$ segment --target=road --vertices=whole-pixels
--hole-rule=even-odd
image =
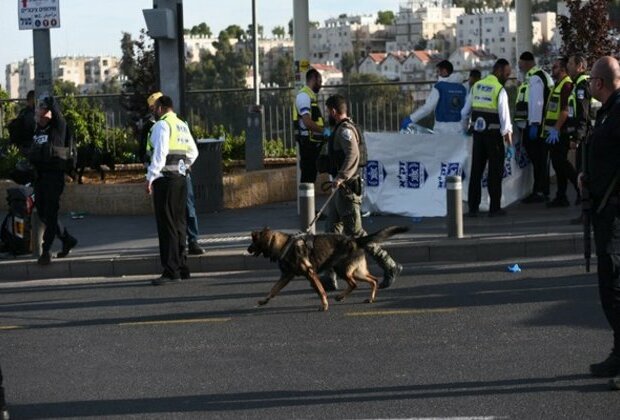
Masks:
[[[214,273],[165,287],[151,287],[146,278],[85,279],[0,283],[0,356],[13,418],[150,418],[268,419],[485,418],[537,419],[541,418],[616,419],[620,410],[620,393],[608,391],[606,381],[588,376],[588,364],[605,358],[613,341],[599,306],[595,274],[585,275],[582,262],[577,256],[547,261],[521,261],[522,273],[505,272],[509,261],[470,265],[409,265],[393,288],[379,291],[376,304],[363,304],[369,290],[363,285],[341,304],[332,300],[329,313],[318,312],[319,300],[304,279],[296,280],[265,307],[255,308],[256,301],[267,293],[277,275],[277,270]]]

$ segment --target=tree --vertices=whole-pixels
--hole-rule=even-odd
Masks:
[[[286,32],[283,26],[277,26],[272,29],[272,34],[277,38],[284,38],[286,34]]]
[[[230,25],[222,31],[228,35],[229,38],[233,38],[240,39],[244,37],[245,36],[245,32],[244,31],[240,26],[236,25]],[[220,31],[220,35],[221,37],[221,33]],[[260,25],[259,28],[260,30]]]
[[[293,19],[290,19],[288,23],[288,33],[291,38],[292,38],[294,34],[294,30]]]
[[[349,79],[352,69],[357,65],[355,54],[350,52],[346,52],[342,55],[341,62],[341,66],[343,73],[343,77],[345,81]]]
[[[607,13],[608,2],[605,0],[591,0],[587,3],[583,3],[579,0],[566,0],[566,4],[571,16],[558,16],[559,29],[563,42],[561,49],[562,54],[566,55],[570,55],[578,52],[586,54],[591,65],[598,58],[605,55],[613,55],[618,52],[618,43],[612,36],[610,32],[610,26]]]
[[[290,55],[286,55],[280,57],[276,63],[275,70],[271,72],[270,78],[270,82],[282,87],[290,85],[294,80],[295,75],[293,71],[293,60]]]
[[[194,36],[203,36],[208,38],[212,36],[212,32],[209,26],[204,22],[203,22],[198,25],[194,25],[190,30],[186,29],[184,31],[185,34],[188,34]]]
[[[247,34],[247,38],[250,39],[253,37],[254,30],[253,28],[253,24],[249,24],[248,27],[246,34]],[[264,26],[259,24],[258,27],[258,38],[261,39],[263,38],[264,30]]]
[[[385,25],[393,25],[395,20],[395,16],[393,12],[389,10],[385,11],[380,11],[378,12],[378,16],[375,23]]]

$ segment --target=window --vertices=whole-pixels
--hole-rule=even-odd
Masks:
[[[107,66],[108,64],[108,60],[103,60],[103,66]]]

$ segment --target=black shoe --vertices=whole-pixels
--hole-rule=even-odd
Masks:
[[[48,251],[44,251],[38,259],[37,262],[37,264],[42,265],[49,265],[51,262],[51,256],[49,252]]]
[[[506,210],[502,209],[500,209],[498,210],[491,211],[488,213],[488,217],[499,217],[506,216],[507,214]]]
[[[546,202],[545,197],[543,194],[539,193],[531,193],[531,194],[522,200],[521,199],[521,203],[526,204],[539,203]]]
[[[320,278],[321,283],[325,291],[335,291],[339,288],[335,274],[329,274],[321,277]]]
[[[385,289],[391,287],[395,282],[397,278],[403,269],[402,265],[397,263],[396,265],[384,271],[384,277],[382,282],[379,286],[379,289]]]
[[[188,253],[191,255],[201,255],[205,253],[204,249],[200,247],[198,243],[196,242],[190,242],[188,245]]]
[[[67,233],[66,232],[62,240],[62,249],[61,251],[57,253],[56,257],[59,258],[63,258],[67,256],[70,252],[72,248],[74,248],[77,244],[78,243],[77,239],[73,237]]]
[[[590,365],[590,371],[592,376],[599,377],[612,377],[617,376],[620,372],[620,356],[611,353],[606,360],[602,362]]]
[[[549,208],[569,207],[571,205],[566,197],[557,197],[545,205]]]
[[[180,281],[180,279],[178,278],[173,278],[163,275],[151,281],[151,284],[155,286],[159,286],[171,283],[176,283]]]
[[[190,274],[189,270],[183,271],[183,269],[180,273],[180,279],[183,280],[187,280],[191,278],[191,274]]]

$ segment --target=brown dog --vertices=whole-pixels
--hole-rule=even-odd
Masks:
[[[365,302],[370,303],[375,301],[378,279],[369,273],[363,247],[372,242],[379,243],[394,235],[408,231],[408,227],[392,226],[381,230],[373,234],[358,238],[352,238],[339,234],[331,233],[312,235],[295,236],[265,228],[260,231],[252,231],[252,242],[248,248],[248,252],[256,257],[261,255],[274,261],[278,261],[281,272],[280,278],[275,284],[266,298],[259,301],[258,305],[265,305],[274,297],[296,276],[304,276],[308,279],[320,298],[322,303],[320,310],[324,311],[328,310],[328,303],[325,291],[318,276],[319,272],[333,269],[339,277],[344,278],[349,287],[335,298],[340,302],[357,287],[356,281],[363,281],[369,283],[371,287],[371,296]]]

